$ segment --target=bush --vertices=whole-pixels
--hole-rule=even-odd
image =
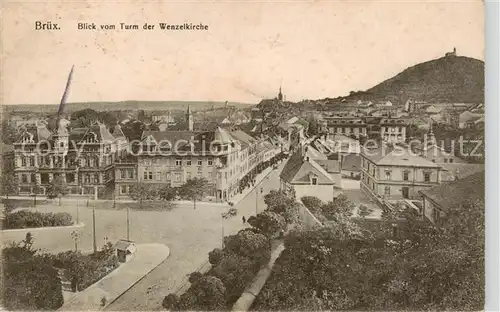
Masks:
[[[81,291],[99,280],[108,274],[119,266],[118,259],[113,248],[111,243],[107,243],[101,251],[88,255],[84,255],[71,251],[60,253],[55,256],[53,262],[55,267],[61,268],[65,269],[64,274],[66,279],[72,282],[73,286],[74,287]]]
[[[66,213],[55,213],[57,214],[49,213],[32,212],[30,211],[23,210],[12,213],[6,215],[4,222],[3,227],[5,229],[36,228],[39,227],[62,226],[67,226],[72,225],[72,219],[70,214]]]
[[[32,241],[31,235],[28,233],[25,240],[19,244],[4,248],[2,251],[2,263],[3,271],[2,288],[4,292],[3,297],[3,305],[8,310],[56,310],[61,307],[64,302],[62,294],[62,287],[57,270],[53,267],[50,255],[44,254],[38,254],[36,250],[31,249]]]
[[[162,303],[162,307],[168,310],[173,311],[177,310],[178,308],[179,303],[180,299],[176,294],[170,294],[166,296],[165,297]]]

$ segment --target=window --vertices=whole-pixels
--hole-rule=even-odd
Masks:
[[[192,162],[191,160],[187,160],[186,163],[187,166],[191,166]]]
[[[143,179],[146,180],[148,179],[148,172],[146,171],[144,171],[144,174]]]
[[[202,178],[202,172],[200,171],[199,170],[197,174],[198,178]]]
[[[129,179],[133,179],[134,177],[134,173],[133,169],[130,169],[126,172],[128,172],[128,177]]]
[[[435,163],[436,162],[435,159],[432,159],[432,162]]]
[[[391,195],[390,194],[390,186],[385,186],[384,190],[384,194],[387,196]]]
[[[214,160],[210,159],[208,161],[208,166],[212,166],[213,165],[213,161]]]
[[[409,179],[409,173],[407,172],[403,172],[403,179],[404,181],[408,181]]]
[[[170,181],[170,174],[168,171],[166,174],[166,181]]]
[[[161,172],[156,172],[156,181],[161,181]]]
[[[198,160],[197,163],[198,166],[202,166],[202,160]]]
[[[175,173],[175,180],[176,182],[180,182],[181,180],[181,173]]]
[[[121,187],[120,185],[120,194],[127,194],[127,187],[126,185],[122,185]]]
[[[26,158],[25,157],[21,157],[21,161],[22,167],[25,167],[26,165]]]
[[[387,171],[385,172],[386,176],[386,180],[391,180],[391,171]]]
[[[149,180],[152,180],[153,178],[153,173],[154,172],[150,171],[149,170],[148,175]]]
[[[182,160],[180,159],[176,159],[176,166],[181,166],[182,164]]]
[[[34,157],[30,157],[29,160],[30,166],[34,166],[35,165],[34,162],[35,162],[34,159],[35,161]]]
[[[431,174],[429,173],[424,173],[424,181],[426,182],[430,182],[430,180]]]
[[[312,185],[317,185],[317,177],[314,177],[310,180],[312,180]]]
[[[449,163],[453,163],[453,159],[451,157],[449,160]]]
[[[187,174],[187,178],[188,180],[192,178],[191,177],[192,173],[190,172],[185,173]]]
[[[436,224],[439,220],[440,214],[439,215],[439,210],[438,210],[434,208],[433,212],[432,216],[433,214],[433,220]]]
[[[447,163],[448,161],[448,159],[444,158],[444,163]]]

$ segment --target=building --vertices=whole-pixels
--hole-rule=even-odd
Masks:
[[[137,157],[130,155],[117,159],[114,164],[114,188],[115,192],[114,194],[115,198],[129,198],[130,194],[135,186],[137,185],[137,174],[138,170],[137,165]]]
[[[315,196],[324,201],[330,201],[340,193],[341,185],[341,175],[340,162],[333,160],[314,160],[307,156],[307,148],[305,147],[293,154],[287,162],[280,175],[281,189],[299,199],[304,196]]]
[[[174,124],[175,122],[175,120],[170,111],[165,112],[167,113],[155,112],[153,112],[152,117],[151,116],[153,122],[169,124]]]
[[[219,127],[214,131],[201,132],[191,131],[148,131],[143,133],[141,145],[141,152],[137,157],[137,167],[138,181],[141,182],[161,185],[167,184],[173,187],[179,187],[188,180],[194,178],[204,178],[208,180],[210,192],[208,196],[218,201],[226,201],[241,191],[241,182],[248,174],[255,175],[259,166],[269,160],[280,152],[280,147],[276,147],[265,139],[256,140],[242,131],[229,131]],[[127,186],[122,189],[126,192]],[[130,183],[122,182],[129,185],[130,190]]]
[[[341,165],[341,169],[342,177],[358,179],[361,177],[361,156],[356,154],[351,154],[344,156],[342,159]]]
[[[483,114],[473,113],[467,110],[460,113],[458,117],[459,121],[458,127],[461,129],[468,128],[472,128],[477,120],[481,119],[482,116],[483,118]]]
[[[419,194],[421,196],[423,203],[423,215],[430,221],[436,224],[441,224],[445,222],[447,213],[456,209],[460,209],[462,205],[479,201],[484,201],[485,193],[485,172],[481,171],[467,177],[451,182],[445,183],[439,186],[420,191]]]
[[[41,195],[45,194],[48,186],[54,178],[61,177],[68,187],[69,194],[91,196],[95,198],[102,197],[112,193],[113,183],[113,164],[116,158],[123,154],[123,149],[127,148],[127,142],[120,128],[115,128],[116,137],[112,135],[106,127],[102,124],[84,128],[67,129],[69,122],[62,118],[59,128],[52,132],[47,129],[44,123],[40,123],[35,127],[30,127],[22,131],[18,139],[14,144],[15,172],[19,180],[19,195],[30,195],[36,192]]]
[[[382,118],[379,123],[380,127],[380,136],[383,141],[389,143],[400,143],[406,141],[406,133],[407,123],[404,119],[396,118]]]
[[[137,247],[136,247],[135,243],[129,241],[123,240],[119,240],[115,245],[115,247],[117,254],[118,261],[124,263],[129,261],[137,251]]]
[[[424,137],[424,141],[420,143],[415,145],[413,144],[410,146],[413,151],[422,157],[428,160],[438,164],[457,163],[467,163],[466,161],[456,156],[452,153],[447,152],[443,147],[438,145],[435,138],[431,125],[429,129],[429,134]]]
[[[418,192],[425,189],[441,184],[441,174],[442,168],[438,165],[403,148],[384,145],[376,149],[363,149],[361,156],[361,189],[366,193],[372,196],[391,200],[396,199],[413,199],[419,197]]]
[[[442,182],[450,181],[454,181],[465,178],[472,175],[485,170],[485,164],[461,163],[445,163],[439,165],[443,168],[442,175]]]
[[[353,135],[357,138],[361,136],[367,136],[367,126],[362,118],[352,117],[324,117],[325,121],[326,120],[328,132],[330,134],[343,134],[348,136]]]

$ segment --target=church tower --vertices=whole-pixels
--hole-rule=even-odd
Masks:
[[[281,103],[283,102],[283,98],[282,89],[280,85],[278,97],[278,101]]]
[[[188,124],[188,131],[193,131],[194,129],[194,123],[193,116],[191,112],[189,105],[187,111],[186,116],[186,120]]]

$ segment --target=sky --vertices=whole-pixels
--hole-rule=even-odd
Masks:
[[[127,1],[114,2],[90,1],[54,2],[4,2],[2,25],[0,104],[57,104],[60,100],[71,65],[75,66],[68,102],[140,100],[149,101],[225,101],[257,104],[262,98],[275,97],[281,84],[286,100],[295,101],[347,95],[350,91],[365,90],[417,63],[441,57],[456,46],[457,54],[483,60],[484,38],[483,4],[480,0],[460,1],[363,1],[237,1],[203,2]],[[201,23],[209,26],[207,31],[160,31],[158,23],[172,24]],[[116,24],[117,30],[78,30],[78,23]],[[35,21],[58,23],[60,30],[35,30]],[[140,30],[120,30],[119,23],[137,24]],[[142,30],[144,22],[155,26],[154,30]]]

